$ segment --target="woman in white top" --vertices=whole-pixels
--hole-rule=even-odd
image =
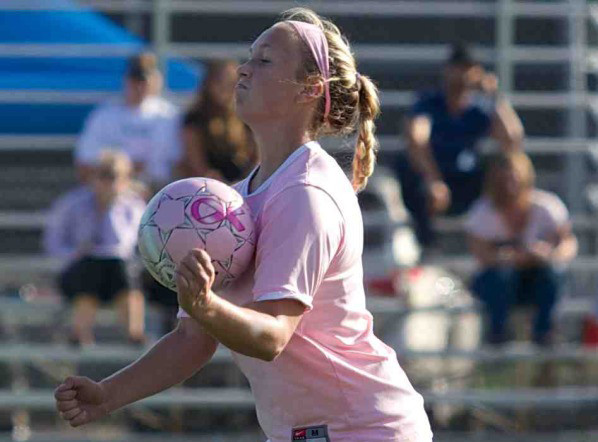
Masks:
[[[506,338],[505,327],[510,307],[520,303],[536,305],[537,310],[533,331],[533,339],[537,344],[544,345],[550,343],[551,316],[560,289],[562,277],[562,267],[577,255],[577,241],[571,230],[568,212],[562,201],[555,194],[535,189],[535,173],[530,159],[522,152],[502,153],[493,161],[487,174],[485,195],[473,205],[466,222],[466,229],[469,235],[470,250],[477,260],[480,270],[473,283],[474,291],[486,305],[490,321],[489,342],[496,344],[504,342]]]

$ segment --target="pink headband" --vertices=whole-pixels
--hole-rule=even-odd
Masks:
[[[313,24],[297,21],[290,20],[285,22],[291,24],[298,33],[301,38],[309,47],[315,59],[320,72],[324,78],[325,98],[325,103],[324,120],[326,120],[330,111],[331,101],[328,81],[330,77],[329,66],[329,52],[327,40],[325,35],[321,28]]]

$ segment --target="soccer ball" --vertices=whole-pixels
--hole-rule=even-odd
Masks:
[[[255,246],[254,224],[248,207],[239,193],[229,186],[217,180],[206,178],[190,178],[177,181],[166,186],[151,199],[143,215],[138,232],[138,246],[143,263],[154,278],[169,289],[176,291],[175,276],[176,265],[194,248],[205,249],[210,256],[216,271],[214,288],[225,288],[238,276],[243,273],[253,257]]]

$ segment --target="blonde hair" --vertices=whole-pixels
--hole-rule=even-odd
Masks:
[[[129,57],[127,71],[127,75],[134,78],[138,78],[151,75],[159,72],[158,60],[155,54],[149,51],[145,51]]]
[[[532,161],[524,152],[516,151],[517,152],[500,153],[495,157],[493,157],[486,175],[485,182],[485,193],[495,205],[501,205],[502,199],[497,184],[498,179],[497,174],[499,171],[507,169],[513,170],[521,181],[522,185],[522,190],[525,192],[534,188],[535,184],[535,170]]]
[[[372,175],[375,166],[378,143],[375,137],[375,126],[374,121],[380,113],[380,108],[377,88],[369,78],[358,73],[356,63],[347,40],[343,37],[338,27],[330,21],[323,19],[314,12],[305,8],[294,8],[282,13],[281,22],[292,20],[306,22],[317,26],[322,29],[328,42],[330,75],[328,82],[331,100],[329,114],[324,122],[325,101],[323,96],[320,100],[311,128],[315,136],[327,135],[344,136],[357,132],[357,137],[353,162],[353,186],[356,191],[362,190],[367,184],[368,177]],[[322,79],[315,60],[307,45],[303,44],[304,62],[299,77]]]
[[[97,170],[105,170],[116,174],[121,177],[129,178],[131,176],[133,169],[132,163],[129,157],[126,153],[112,149],[103,149],[100,153],[96,166]]]

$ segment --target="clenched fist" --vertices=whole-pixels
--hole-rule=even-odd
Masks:
[[[73,427],[77,427],[96,420],[109,414],[107,403],[107,395],[102,385],[86,377],[73,376],[66,379],[61,385],[56,388],[55,393],[56,407],[59,412],[61,417]]]
[[[209,303],[211,295],[211,290],[216,274],[214,267],[211,262],[211,258],[206,251],[199,249],[192,249],[178,265],[176,271],[176,281],[179,306],[191,316],[193,311],[197,308],[201,309],[206,307]]]

